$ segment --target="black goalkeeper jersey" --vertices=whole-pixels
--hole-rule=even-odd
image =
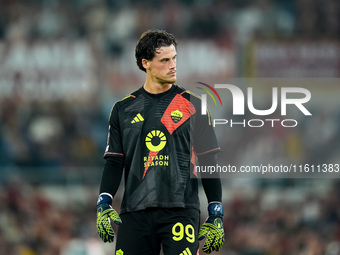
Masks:
[[[175,84],[167,91],[160,94],[150,94],[142,87],[116,103],[113,107],[109,121],[108,143],[105,151],[104,158],[115,156],[124,157],[125,183],[125,189],[121,209],[121,213],[141,210],[152,207],[172,208],[177,207],[199,209],[197,173],[195,171],[195,163],[196,155],[219,152],[219,148],[209,115],[201,115],[201,99]]]

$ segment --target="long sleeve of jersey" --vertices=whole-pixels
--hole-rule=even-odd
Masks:
[[[114,197],[117,191],[120,184],[122,178],[123,168],[123,157],[107,157],[106,160],[102,174],[102,177],[100,185],[100,193],[108,193],[112,195],[112,197]]]
[[[209,172],[209,176],[204,176],[203,174],[201,179],[203,188],[207,197],[208,203],[215,201],[222,202],[222,192],[221,181],[218,173],[213,173],[211,176]],[[203,156],[203,155],[198,157],[198,159],[200,166],[213,166],[217,165],[217,155],[215,154],[209,154]]]

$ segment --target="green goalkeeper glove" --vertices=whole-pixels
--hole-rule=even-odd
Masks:
[[[205,253],[209,254],[213,251],[219,251],[221,248],[225,240],[223,225],[223,207],[221,202],[211,202],[208,207],[209,216],[205,222],[201,227],[199,231],[198,238],[200,241],[207,237],[206,241],[202,249]]]
[[[97,203],[97,232],[103,242],[113,242],[114,238],[115,235],[111,225],[111,220],[113,220],[115,224],[121,224],[122,222],[117,212],[113,209],[111,205],[112,203],[112,197],[107,193],[102,193],[101,195],[100,193]]]

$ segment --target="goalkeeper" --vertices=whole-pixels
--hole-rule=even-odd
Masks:
[[[200,165],[217,165],[217,154],[220,150],[210,119],[210,115],[201,115],[201,99],[176,84],[176,74],[177,41],[173,35],[161,30],[148,30],[140,37],[135,50],[137,66],[146,73],[145,83],[137,90],[114,104],[110,115],[108,138],[104,157],[106,161],[104,166],[97,205],[97,230],[100,237],[104,242],[113,242],[115,235],[111,223],[119,224],[115,255],[158,255],[162,248],[164,255],[198,255],[199,241],[205,239],[203,251],[209,253],[220,250],[224,242],[222,194],[221,183],[218,174],[212,178],[200,178],[208,201],[208,217],[200,228],[200,207],[198,195],[198,176],[195,170],[196,158]],[[125,184],[124,193],[119,215],[111,205],[120,184],[123,174]]]

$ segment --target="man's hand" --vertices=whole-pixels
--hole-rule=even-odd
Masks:
[[[225,240],[223,225],[223,208],[222,203],[218,202],[211,202],[208,207],[209,216],[205,222],[201,227],[199,231],[198,238],[200,241],[207,237],[206,241],[202,249],[205,253],[209,254],[213,251],[219,251],[221,248]]]
[[[113,220],[115,224],[121,224],[122,222],[117,212],[111,207],[112,202],[112,198],[109,194],[101,193],[98,199],[97,206],[97,232],[103,242],[113,242],[114,238],[114,232],[111,225],[111,220]]]

